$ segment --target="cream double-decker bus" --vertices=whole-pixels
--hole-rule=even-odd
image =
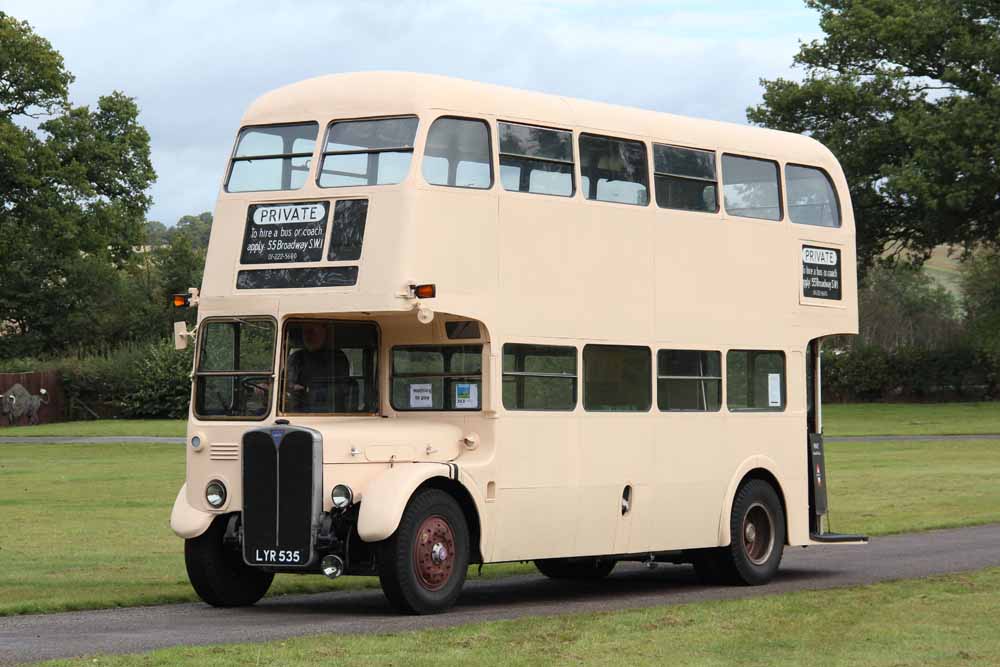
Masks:
[[[196,348],[186,454],[188,475],[173,508],[171,526],[184,540],[189,580],[203,600],[217,606],[251,605],[266,593],[275,573],[378,575],[388,600],[400,610],[422,614],[444,610],[456,601],[470,564],[531,560],[549,577],[590,579],[607,576],[618,561],[692,563],[705,579],[761,584],[774,577],[786,545],[863,542],[827,529],[818,353],[824,336],[857,333],[854,225],[844,175],[831,152],[802,136],[417,74],[365,73],[321,77],[278,89],[253,102],[243,119],[217,204],[202,289],[190,291],[199,313],[195,332],[177,331],[179,344],[194,336]]]

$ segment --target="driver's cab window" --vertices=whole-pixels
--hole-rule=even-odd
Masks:
[[[199,326],[199,351],[195,382],[194,412],[200,419],[263,419],[269,412],[273,375],[275,328],[274,320],[259,318],[234,318],[232,319],[206,320]]]
[[[285,325],[283,346],[282,393],[281,411],[287,414],[369,414],[378,412],[377,367],[378,331],[374,323],[311,319],[291,321]]]

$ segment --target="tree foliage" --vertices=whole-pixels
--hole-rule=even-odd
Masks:
[[[99,99],[95,108],[70,106],[66,93],[73,76],[65,69],[61,57],[46,40],[34,34],[29,25],[0,12],[0,328],[7,336],[4,353],[12,355],[56,349],[70,342],[111,335],[129,335],[130,323],[102,326],[109,313],[100,308],[129,295],[128,272],[135,269],[134,249],[142,239],[144,216],[152,201],[146,192],[156,177],[150,159],[149,136],[138,120],[139,110],[134,100],[117,91]],[[49,116],[35,131],[23,124],[28,116]]]
[[[819,11],[824,38],[803,45],[793,61],[806,72],[802,82],[781,79],[761,81],[765,89],[763,104],[748,109],[749,120],[765,126],[810,135],[828,146],[841,162],[849,182],[858,228],[859,254],[864,265],[871,265],[886,250],[924,258],[935,246],[946,243],[970,248],[981,243],[997,244],[1000,235],[1000,106],[1000,4],[981,0],[806,0],[807,5]]]
[[[970,257],[965,263],[962,274],[962,286],[964,294],[969,328],[977,343],[977,347],[982,354],[991,358],[1000,369],[1000,251],[984,251]]]

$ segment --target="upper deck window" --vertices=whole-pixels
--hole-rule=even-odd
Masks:
[[[723,158],[723,181],[726,212],[734,216],[778,221],[781,219],[781,203],[778,164],[768,160],[730,155],[726,154]]]
[[[579,140],[579,148],[583,188],[587,199],[646,206],[648,202],[648,173],[646,147],[642,142],[581,133]]]
[[[789,200],[788,205],[789,215],[793,223],[836,228],[841,226],[839,203],[829,176],[824,170],[818,168],[788,164],[785,168],[786,186]]]
[[[664,208],[715,213],[718,209],[718,194],[715,153],[707,150],[692,149],[666,145],[653,144],[656,201],[659,207]]]
[[[493,178],[491,160],[490,142],[488,126],[484,121],[449,117],[441,117],[434,121],[428,133],[422,165],[423,176],[429,184],[454,187],[486,189],[491,187]]]
[[[500,153],[500,175],[503,186],[508,191],[525,192],[563,196],[572,196],[574,192],[573,173],[572,132],[504,122],[498,122]]]
[[[233,157],[226,187],[227,192],[271,191],[276,190],[294,190],[302,187],[308,174],[318,132],[318,122],[307,123],[248,127],[241,130]]]
[[[318,180],[320,187],[338,187],[395,184],[403,181],[409,169],[418,122],[416,117],[342,121],[332,123],[329,129]]]

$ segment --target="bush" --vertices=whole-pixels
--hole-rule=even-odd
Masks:
[[[0,372],[22,372],[55,370],[60,373],[67,402],[68,418],[88,418],[95,414],[104,417],[149,417],[182,418],[187,415],[190,392],[191,350],[179,351],[173,349],[172,342],[164,341],[155,343],[131,344],[99,350],[78,350],[74,356],[49,359],[23,358],[0,361]]]
[[[134,378],[130,384],[129,390],[121,400],[121,413],[127,417],[147,417],[180,418],[187,416],[191,390],[190,377],[192,360],[191,351],[176,351],[171,343],[166,342],[149,346],[147,356],[134,367]]]

